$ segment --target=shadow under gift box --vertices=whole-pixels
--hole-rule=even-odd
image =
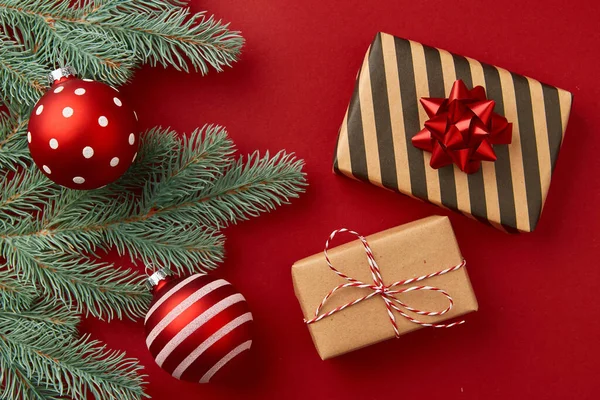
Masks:
[[[369,48],[358,75],[354,92],[340,130],[334,161],[334,171],[352,178],[364,181],[457,211],[508,232],[533,231],[541,215],[571,109],[572,93],[479,61],[380,32]],[[487,98],[496,101],[495,112],[506,117],[513,125],[512,143],[508,145],[495,145],[496,162],[483,162],[479,172],[467,175],[453,164],[436,170],[428,166],[432,155],[414,147],[411,142],[412,137],[420,131],[428,117],[418,100],[423,97],[447,98],[456,79],[462,79],[470,90],[479,84],[486,89]]]
[[[463,260],[448,217],[433,216],[384,231],[367,237],[385,284],[432,273],[460,264]],[[395,337],[395,333],[383,300],[380,296],[376,296],[307,326],[318,353],[323,360],[371,345]],[[311,319],[322,300],[335,286],[348,282],[336,274],[328,267],[323,252],[294,263],[292,267],[292,275],[295,292],[306,320]],[[433,286],[447,291],[454,301],[454,307],[447,313],[440,316],[420,316],[407,312],[427,323],[438,323],[451,320],[478,309],[478,305],[465,266],[455,271],[413,284]],[[327,251],[333,266],[346,275],[369,284],[373,282],[364,248],[359,240],[353,241]],[[429,311],[446,309],[448,301],[442,294],[429,291],[398,294],[398,298],[412,307]],[[345,288],[336,292],[328,301],[322,313],[371,293],[371,289],[355,288]],[[422,328],[419,324],[413,323],[394,311],[399,332],[403,334]],[[402,287],[414,286],[410,284]]]

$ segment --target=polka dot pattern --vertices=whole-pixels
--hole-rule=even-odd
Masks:
[[[94,153],[93,147],[87,146],[85,148],[84,146],[83,152],[82,150],[83,156],[87,159],[93,157]]]
[[[65,107],[62,111],[62,113],[63,117],[68,118],[69,118],[73,115],[74,111],[73,108],[69,107]]]
[[[40,171],[51,180],[63,186],[80,190],[88,190],[102,187],[118,178],[133,163],[137,161],[137,152],[140,142],[135,128],[138,115],[125,103],[118,89],[91,79],[74,78],[63,82],[56,82],[40,102],[32,108],[32,123],[25,136],[32,156]]]

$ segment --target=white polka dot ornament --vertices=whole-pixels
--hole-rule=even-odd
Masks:
[[[115,181],[124,174],[133,162],[139,146],[139,136],[136,126],[138,118],[121,93],[107,85],[100,82],[78,79],[71,67],[57,69],[48,75],[52,85],[34,107],[30,117],[27,138],[32,158],[40,170],[49,178],[58,184],[69,188],[85,190],[99,188]]]
[[[153,274],[148,280],[153,289],[153,299],[145,320],[146,343],[157,364],[175,378],[193,382],[206,383],[214,379],[224,381],[231,379],[243,368],[247,368],[245,357],[252,344],[251,335],[252,316],[245,299],[229,282],[203,274],[196,274],[189,277],[170,279],[164,269]]]

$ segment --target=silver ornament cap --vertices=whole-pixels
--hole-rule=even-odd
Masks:
[[[65,66],[67,67],[62,67],[55,70],[49,73],[47,76],[50,85],[51,85],[55,82],[65,77],[76,76],[76,72],[74,68],[69,66]]]
[[[146,283],[146,284],[150,290],[151,289],[158,285],[158,283],[164,280],[169,276],[172,275],[172,271],[168,268],[163,268],[155,272],[147,278]]]

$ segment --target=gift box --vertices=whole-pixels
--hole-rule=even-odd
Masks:
[[[466,267],[451,226],[447,217],[432,216],[369,236],[334,248],[325,254],[320,253],[297,262],[292,267],[293,286],[318,354],[324,360],[420,329],[425,326],[450,327],[463,323],[455,318],[476,310],[478,306],[467,272]],[[388,302],[397,307],[388,307]]]
[[[536,226],[541,214],[570,113],[572,93],[479,61],[380,32],[369,48],[359,73],[353,95],[341,126],[334,161],[335,172],[458,211],[509,232],[532,231]],[[412,142],[413,137],[423,129],[429,117],[426,110],[419,102],[424,98],[448,98],[455,81],[461,79],[469,90],[479,85],[484,88],[486,97],[495,102],[494,112],[505,117],[512,126],[512,142],[508,145],[493,145],[496,162],[483,161],[478,172],[467,174],[454,164],[437,169],[431,167],[431,153],[415,147]]]

